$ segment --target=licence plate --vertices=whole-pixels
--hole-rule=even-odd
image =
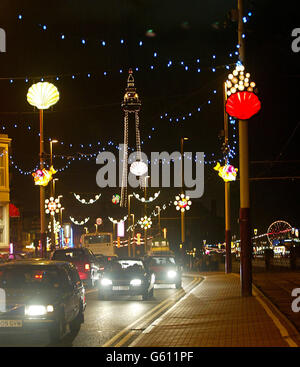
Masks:
[[[0,327],[22,327],[22,320],[0,320]]]
[[[113,286],[113,290],[120,291],[125,290],[129,290],[129,286]]]

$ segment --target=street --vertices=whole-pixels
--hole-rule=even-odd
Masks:
[[[25,334],[19,335],[13,334],[1,336],[1,346],[24,346],[39,347],[50,346],[73,347],[125,346],[129,345],[142,331],[165,312],[188,292],[201,282],[201,278],[184,277],[183,280],[183,289],[177,290],[174,285],[156,285],[153,300],[146,301],[142,301],[140,297],[117,296],[110,300],[98,300],[96,289],[87,290],[87,306],[85,312],[85,321],[77,335],[72,335],[68,333],[62,340],[59,345],[50,345],[47,331],[42,331],[35,334]]]

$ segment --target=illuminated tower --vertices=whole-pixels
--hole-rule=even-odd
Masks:
[[[127,205],[127,191],[128,169],[128,134],[129,114],[133,114],[135,121],[136,143],[137,161],[132,164],[131,168],[131,172],[141,177],[145,170],[142,169],[142,171],[138,170],[134,173],[134,168],[143,168],[144,167],[140,167],[144,165],[141,161],[141,146],[139,124],[139,113],[141,106],[141,102],[138,95],[136,91],[132,69],[129,69],[129,73],[123,101],[121,105],[124,112],[124,141],[123,164],[122,180],[121,191],[121,195],[120,206],[122,207]],[[142,165],[138,167],[140,163]]]

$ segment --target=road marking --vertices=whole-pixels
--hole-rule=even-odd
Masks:
[[[269,307],[263,300],[259,294],[255,291],[253,293],[258,301],[262,306],[265,310],[266,312],[272,320],[277,328],[279,329],[281,335],[290,347],[298,347],[297,343],[295,343],[293,339],[289,336],[289,334],[287,330],[282,324],[278,318],[277,318]]]
[[[112,338],[102,345],[102,347],[107,347],[112,346],[112,344],[125,334],[127,331],[133,328],[133,326],[143,321],[143,320],[151,315],[155,312],[155,316],[158,313],[159,313],[171,304],[175,300],[169,300],[171,299],[167,298],[159,304],[154,307],[145,314],[122,330]],[[171,296],[178,298],[180,294],[185,292],[185,290],[181,289]],[[193,283],[198,282],[196,281],[200,278],[194,278],[194,280],[189,283],[186,288],[189,288],[193,286]],[[120,345],[123,340],[124,339],[128,340],[127,335],[116,345]],[[158,312],[156,312],[154,311],[158,310]],[[144,321],[143,324],[145,323]]]

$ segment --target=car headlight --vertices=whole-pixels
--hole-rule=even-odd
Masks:
[[[30,316],[41,316],[45,315],[54,311],[54,307],[51,305],[46,306],[42,305],[30,305],[25,307],[25,315]]]
[[[177,273],[176,271],[170,270],[172,271],[168,271],[167,275],[169,278],[173,278],[176,277]]]
[[[134,279],[130,281],[130,285],[135,286],[140,286],[142,282],[140,279]]]
[[[112,281],[110,279],[104,278],[101,280],[101,285],[105,286],[112,285]]]

